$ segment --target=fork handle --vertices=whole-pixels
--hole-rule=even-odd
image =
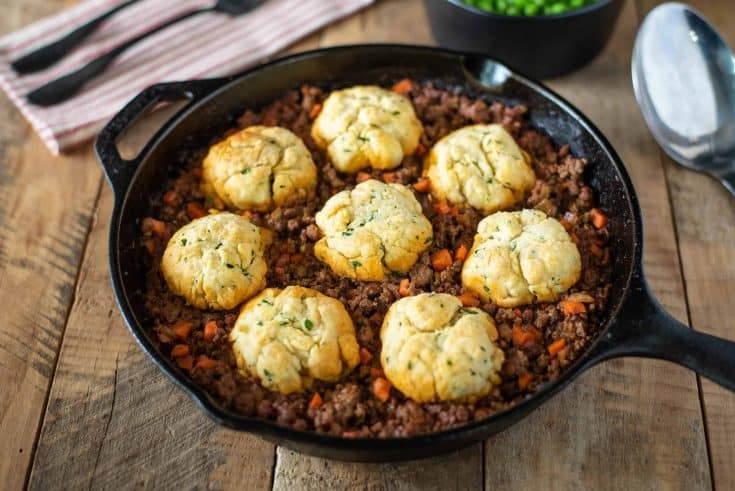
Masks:
[[[172,19],[153,29],[143,33],[93,60],[77,70],[50,82],[30,92],[26,97],[30,102],[39,106],[49,106],[57,104],[71,98],[86,83],[104,71],[119,55],[138,42],[185,19],[207,12],[212,11],[211,7],[188,12]]]
[[[139,1],[140,0],[129,0],[118,5],[70,32],[61,38],[24,55],[13,62],[11,66],[16,73],[21,74],[31,73],[42,70],[56,63],[96,30],[103,22],[121,10]]]

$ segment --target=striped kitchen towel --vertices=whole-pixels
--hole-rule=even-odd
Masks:
[[[24,95],[43,84],[75,69],[129,39],[187,11],[212,5],[213,0],[143,0],[124,9],[109,19],[75,51],[47,70],[19,77],[10,66],[10,62],[26,52],[56,39],[73,27],[81,25],[124,0],[91,0],[40,21],[0,39],[0,85],[38,133],[53,154],[57,154],[95,137],[106,122],[143,88],[159,82],[222,76],[235,73],[268,57],[327,24],[369,5],[374,0],[269,0],[245,16],[233,17],[217,13],[205,13],[178,23],[137,44],[124,53],[100,76],[89,83],[74,98],[55,106],[44,108],[32,105],[25,100]]]

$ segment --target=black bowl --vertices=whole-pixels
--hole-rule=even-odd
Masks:
[[[468,5],[459,0],[425,0],[429,20],[434,37],[440,45],[454,49],[485,54],[501,61],[518,71],[537,78],[550,78],[568,73],[591,61],[603,48],[609,39],[624,0],[599,0],[591,5],[561,14],[529,17],[492,14]]]

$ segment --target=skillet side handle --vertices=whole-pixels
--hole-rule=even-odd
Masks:
[[[735,342],[698,332],[672,317],[657,300],[644,280],[639,279],[626,302],[621,317],[595,349],[592,363],[612,358],[626,356],[635,356],[667,360],[686,367],[730,390],[735,392]]]
[[[175,119],[197,102],[232,80],[232,78],[222,78],[157,84],[144,90],[132,100],[110,120],[97,137],[95,144],[95,152],[110,185],[116,197],[124,195],[134,174],[143,158],[157,138],[153,137],[140,152],[137,157],[129,160],[123,159],[117,148],[117,142],[121,135],[155,104],[187,100],[189,102],[173,116],[158,130],[157,135],[166,130]]]

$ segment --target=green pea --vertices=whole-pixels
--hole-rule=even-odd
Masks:
[[[537,5],[533,4],[528,4],[524,6],[523,10],[523,14],[527,16],[533,16],[537,15],[539,11],[539,7]]]
[[[567,9],[566,5],[562,3],[556,3],[552,5],[551,5],[549,10],[551,15],[555,15],[560,14],[566,11]]]
[[[508,7],[505,13],[508,15],[515,16],[519,15],[520,14],[520,10],[517,6],[513,5]]]

